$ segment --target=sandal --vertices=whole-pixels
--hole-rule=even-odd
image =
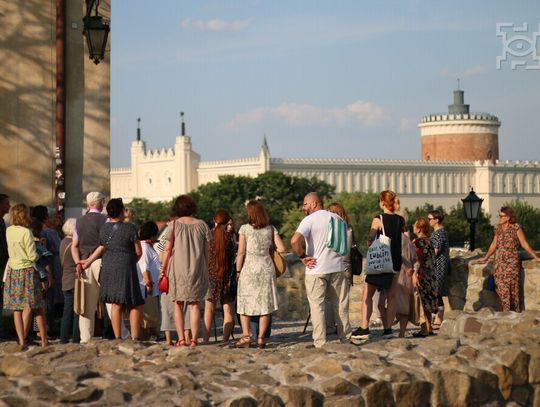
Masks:
[[[423,331],[417,331],[419,332],[415,332],[411,335],[415,338],[425,338],[429,336],[429,334],[427,333],[421,332]]]
[[[184,339],[180,339],[175,342],[174,342],[172,346],[177,347],[186,346],[186,343]]]
[[[432,330],[439,330],[441,325],[441,323],[432,323]]]
[[[266,342],[265,344],[264,338],[258,338],[257,341],[257,348],[260,349],[264,349],[266,346]]]
[[[191,348],[199,346],[198,345],[198,341],[196,339],[192,339],[190,345],[189,345]]]
[[[235,344],[235,348],[249,348],[251,345],[251,337],[249,336],[242,336]]]

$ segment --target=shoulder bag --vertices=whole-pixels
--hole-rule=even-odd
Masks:
[[[382,215],[380,215],[382,233],[378,238],[373,241],[368,250],[366,256],[366,269],[365,271],[366,275],[375,275],[389,273],[395,274],[393,267],[393,265],[390,246],[391,240],[385,233],[383,219]]]
[[[352,232],[352,242],[350,250],[350,256],[351,270],[353,275],[361,275],[363,266],[363,257],[360,251],[357,246],[357,243],[354,236],[354,232]]]
[[[271,228],[272,238],[272,242],[271,246],[269,250],[271,258],[273,262],[276,274],[276,278],[280,276],[285,273],[286,269],[286,261],[281,253],[278,252],[274,241],[274,234],[275,230],[273,226]]]
[[[161,293],[168,293],[169,289],[169,274],[171,257],[175,239],[175,226],[176,220],[173,220],[173,224],[170,245],[164,265],[162,274],[160,276],[158,283],[158,288]]]

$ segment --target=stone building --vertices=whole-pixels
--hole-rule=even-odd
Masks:
[[[85,194],[91,190],[100,190],[108,194],[110,189],[110,69],[108,53],[100,64],[96,65],[89,59],[83,33],[83,17],[85,13],[85,0],[10,1],[0,0],[0,92],[2,102],[0,106],[0,149],[2,156],[0,163],[0,192],[8,194],[13,202],[23,202],[31,205],[42,204],[55,207],[56,152],[58,128],[62,126],[65,137],[65,202],[66,214],[80,214]],[[101,0],[99,10],[101,16],[110,17],[110,0]],[[64,111],[58,107],[59,95],[64,98]]]
[[[448,208],[457,204],[466,196],[472,187],[480,197],[484,199],[483,208],[489,213],[496,212],[503,203],[515,199],[524,199],[536,207],[540,207],[540,161],[511,162],[498,160],[498,128],[501,124],[494,115],[469,113],[469,107],[463,104],[463,90],[454,91],[455,103],[451,105],[448,114],[427,116],[420,121],[423,160],[388,160],[293,158],[272,157],[265,137],[257,156],[233,160],[203,161],[192,148],[190,137],[183,130],[172,148],[150,151],[139,137],[131,145],[131,168],[113,168],[111,172],[111,194],[130,200],[136,197],[145,198],[152,201],[169,200],[178,194],[187,193],[206,183],[217,181],[219,176],[226,174],[253,176],[268,171],[279,171],[289,175],[304,177],[316,177],[335,186],[337,192],[375,192],[390,188],[398,193],[403,206],[413,208],[428,202]]]

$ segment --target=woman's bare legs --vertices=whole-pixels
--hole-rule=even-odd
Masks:
[[[376,290],[376,287],[368,283],[364,285],[362,296],[362,319],[361,328],[366,329],[369,327],[369,323],[373,309],[373,303],[372,299],[374,294]]]
[[[26,339],[28,336],[28,334],[32,325],[32,309],[28,308],[25,308],[22,312],[22,320],[24,331],[24,338]]]
[[[233,331],[235,322],[235,302],[234,301],[222,304],[224,317],[223,322],[223,341],[228,341],[230,336]]]
[[[141,314],[141,312],[142,306],[135,306],[137,307],[132,307],[129,314],[130,324],[131,338],[134,340],[138,340],[140,337]]]
[[[240,317],[242,329],[242,336],[245,337],[251,338],[250,327],[250,323],[251,319],[250,316],[241,314]]]
[[[405,315],[399,314],[399,318],[400,328],[399,337],[402,338],[405,336],[405,332],[408,324],[408,315]]]
[[[19,344],[22,350],[26,348],[26,343],[25,338],[26,338],[24,326],[23,321],[23,311],[14,311],[13,314],[13,318],[18,338]]]
[[[193,302],[188,304],[190,315],[190,324],[192,337],[191,341],[192,345],[197,342],[199,329],[200,319],[200,313],[199,302]]]
[[[213,319],[213,318],[215,311],[215,303],[211,302],[212,301],[205,300],[204,315],[204,324],[203,341],[205,344],[209,343],[209,339],[211,334],[211,330]]]
[[[37,308],[35,309],[34,310],[35,316],[39,331],[41,335],[41,346],[43,347],[48,345],[48,339],[47,334],[46,321],[43,309],[41,308]]]
[[[121,329],[123,321],[122,314],[122,305],[120,304],[113,304],[115,303],[111,304],[111,323],[113,330],[115,338],[116,339],[121,339],[121,337],[122,329]]]
[[[264,337],[268,327],[270,318],[269,319],[269,314],[265,314],[267,315],[263,315],[259,316],[259,330],[257,339],[257,343],[260,344],[264,344]]]
[[[184,337],[184,311],[183,313],[184,302],[179,301],[177,302],[173,302],[174,308],[174,319],[178,337],[180,342],[182,337],[183,339]]]

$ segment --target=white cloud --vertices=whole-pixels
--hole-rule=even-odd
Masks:
[[[488,67],[485,65],[476,65],[459,72],[452,73],[450,70],[446,68],[442,69],[440,73],[442,77],[451,78],[466,78],[481,75],[488,71]]]
[[[234,117],[227,125],[231,128],[236,128],[248,126],[262,122],[268,119],[274,119],[283,120],[288,124],[294,126],[308,126],[316,124],[341,124],[355,121],[367,125],[373,125],[385,120],[388,116],[387,111],[382,107],[372,102],[358,100],[344,107],[325,108],[307,104],[284,103],[278,106],[270,107],[259,107],[247,112],[238,113]]]
[[[235,32],[243,30],[248,27],[252,20],[239,20],[227,21],[220,19],[202,20],[196,19],[193,17],[188,17],[181,22],[181,27],[186,30],[201,31],[222,32],[227,31],[231,32]]]

